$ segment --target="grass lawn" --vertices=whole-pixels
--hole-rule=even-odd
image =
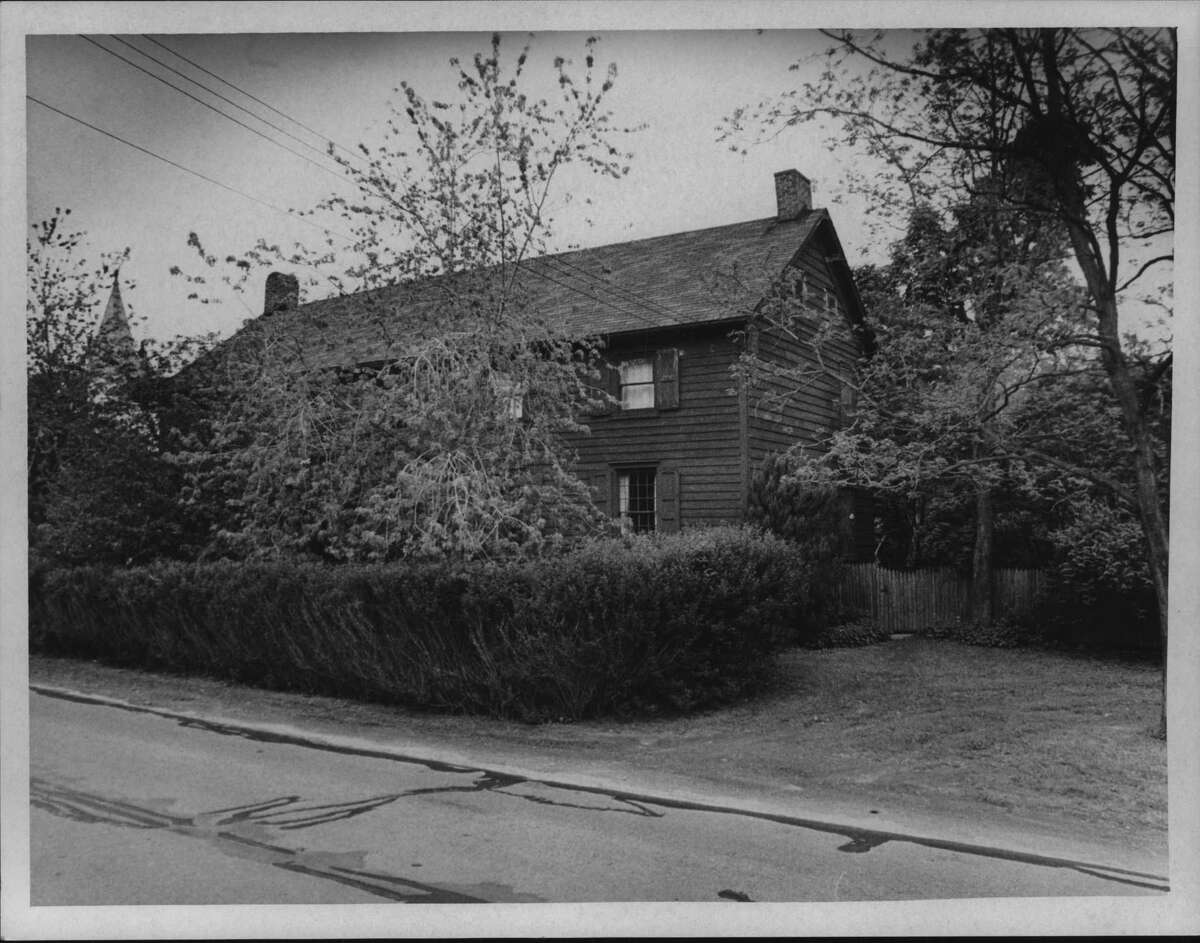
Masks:
[[[1097,839],[1140,847],[1162,846],[1166,828],[1166,745],[1152,736],[1159,712],[1160,674],[1156,664],[1061,653],[974,647],[950,641],[909,638],[860,648],[817,651],[791,650],[780,658],[776,682],[759,697],[729,708],[686,717],[531,726],[482,718],[430,714],[327,698],[248,689],[209,679],[160,676],[71,660],[30,657],[30,679],[157,706],[277,723],[292,723],[355,736],[398,735],[441,743],[465,755],[506,747],[552,755],[560,768],[597,761],[757,788],[798,790],[800,795],[849,797],[1048,823]]]

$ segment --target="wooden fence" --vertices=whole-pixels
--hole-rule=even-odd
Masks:
[[[840,589],[842,602],[847,606],[871,615],[883,628],[893,632],[914,632],[933,627],[944,627],[963,621],[969,617],[971,581],[951,568],[908,570],[886,569],[872,563],[847,565]],[[1021,569],[996,570],[993,605],[997,615],[1016,616],[1031,609],[1043,585],[1044,575],[1041,570]]]

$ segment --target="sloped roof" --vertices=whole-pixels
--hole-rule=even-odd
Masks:
[[[821,230],[831,265],[849,303],[851,321],[862,323],[862,309],[827,211],[816,208],[791,221],[769,218],[544,256],[522,264],[517,280],[525,308],[574,336],[610,335],[750,317],[769,284]],[[311,303],[259,319],[303,349],[310,363],[337,365],[387,360],[418,325],[444,323],[454,280],[446,277]]]

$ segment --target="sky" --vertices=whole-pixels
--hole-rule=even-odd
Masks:
[[[136,282],[124,297],[146,322],[139,330],[157,336],[234,330],[261,301],[252,286],[247,301],[205,306],[185,301],[188,287],[169,270],[192,260],[187,234],[195,230],[206,249],[219,256],[241,252],[260,237],[276,243],[321,236],[248,196],[280,208],[310,206],[330,192],[352,193],[327,159],[139,54],[131,45],[205,84],[323,152],[323,140],[215,79],[214,74],[344,147],[381,140],[394,88],[404,79],[429,98],[452,96],[455,74],[447,60],[488,50],[489,33],[382,33],[153,35],[154,39],[212,73],[207,75],[139,33],[37,36],[28,39],[27,78],[29,95],[249,196],[233,193],[31,101],[28,110],[28,210],[31,223],[69,205],[74,225],[88,233],[96,249],[131,247],[132,255],[122,274]],[[616,62],[619,76],[609,101],[616,124],[645,127],[623,139],[634,155],[629,175],[619,181],[579,175],[565,181],[574,200],[556,209],[558,246],[602,244],[771,216],[774,211],[773,172],[795,166],[817,183],[817,204],[830,207],[852,263],[873,256],[854,205],[836,206],[839,157],[813,135],[787,134],[738,154],[717,138],[717,124],[735,108],[761,100],[797,80],[788,65],[807,58],[811,70],[825,42],[814,30],[598,31],[600,62]],[[582,60],[586,32],[545,31],[530,35],[502,32],[502,50],[530,44],[529,77],[552,81],[555,55]],[[292,154],[116,57],[107,48],[298,152]]]
[[[760,102],[816,76],[827,41],[813,28],[828,7],[818,3],[708,4],[491,4],[243,4],[234,9],[214,4],[108,4],[107,18],[84,8],[49,23],[25,41],[26,93],[72,117],[26,102],[26,207],[30,225],[65,206],[95,251],[130,247],[125,302],[141,320],[134,333],[164,339],[178,334],[231,333],[260,311],[265,270],[255,271],[243,298],[224,290],[213,305],[188,300],[189,286],[170,269],[196,270],[189,232],[216,256],[240,255],[259,238],[284,245],[321,238],[318,232],[287,217],[287,208],[307,208],[332,192],[353,193],[323,152],[329,139],[344,147],[381,141],[395,88],[405,79],[426,97],[453,97],[455,74],[447,60],[488,50],[489,28],[499,28],[508,54],[530,44],[529,77],[552,83],[554,56],[581,59],[587,35],[599,36],[599,61],[617,63],[618,81],[608,100],[616,124],[643,127],[625,141],[634,154],[629,175],[616,183],[589,176],[569,178],[556,214],[555,248],[596,245],[768,217],[774,212],[773,173],[798,168],[816,183],[816,205],[829,208],[851,265],[885,260],[887,241],[866,228],[867,208],[841,184],[843,168],[865,158],[830,149],[816,129],[786,130],[739,153],[718,138],[717,127],[735,108]],[[910,47],[912,16],[900,2],[840,6],[837,25],[892,25],[891,43]],[[276,126],[272,127],[177,74],[189,76]],[[920,9],[945,12],[954,7],[934,3]]]

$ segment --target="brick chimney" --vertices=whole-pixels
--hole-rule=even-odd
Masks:
[[[797,219],[812,208],[813,202],[814,185],[799,171],[793,169],[778,172],[774,175],[777,206],[777,221],[783,221]]]
[[[265,316],[291,309],[299,307],[299,285],[297,276],[278,272],[271,272],[266,278],[265,296],[263,314]]]

